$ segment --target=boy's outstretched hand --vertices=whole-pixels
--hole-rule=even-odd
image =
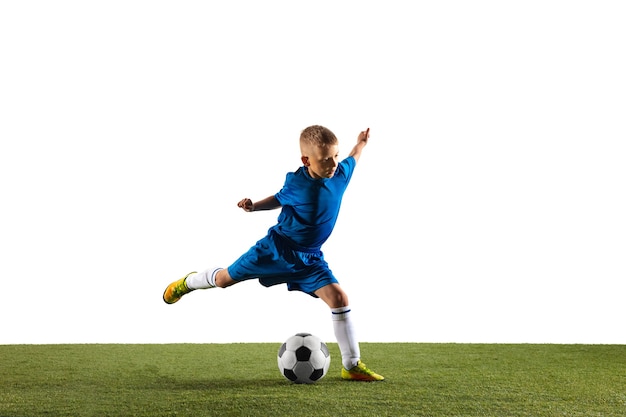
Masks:
[[[251,212],[254,211],[254,205],[251,199],[247,198],[245,198],[240,201],[237,205],[245,211],[247,212]]]
[[[270,210],[281,207],[281,205],[275,197],[276,196],[272,195],[268,197],[258,201],[255,204],[250,198],[245,198],[238,202],[238,207],[242,208],[244,211],[249,212],[266,210]]]

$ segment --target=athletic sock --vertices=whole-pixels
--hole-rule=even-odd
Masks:
[[[188,288],[192,290],[213,288],[216,287],[215,280],[215,276],[217,272],[224,268],[210,268],[205,271],[200,273],[192,274],[186,278],[186,283]]]
[[[331,309],[332,314],[333,326],[335,334],[342,357],[342,361],[343,365],[346,369],[350,369],[357,365],[357,364],[360,359],[360,351],[358,342],[356,338],[354,327],[351,317],[351,310],[349,306],[334,308]]]

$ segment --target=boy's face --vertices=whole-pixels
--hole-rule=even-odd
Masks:
[[[316,179],[327,178],[332,178],[338,165],[338,155],[339,149],[338,145],[331,145],[324,147],[310,146],[305,149],[301,158],[303,163],[307,168],[310,176]]]

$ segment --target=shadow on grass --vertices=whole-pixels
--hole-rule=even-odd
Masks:
[[[170,391],[189,391],[198,390],[202,391],[209,390],[231,390],[235,389],[240,390],[253,390],[261,387],[266,388],[283,388],[298,385],[279,378],[262,378],[256,379],[252,378],[244,379],[212,379],[208,378],[196,379],[185,378],[184,376],[177,378],[169,376],[162,376],[148,383],[142,388],[149,389],[158,389]]]

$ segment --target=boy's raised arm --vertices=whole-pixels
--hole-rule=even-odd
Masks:
[[[357,143],[352,150],[349,155],[350,156],[354,157],[354,158],[357,163],[359,159],[363,148],[367,145],[369,137],[369,129],[368,127],[366,131],[361,131],[357,139]]]

